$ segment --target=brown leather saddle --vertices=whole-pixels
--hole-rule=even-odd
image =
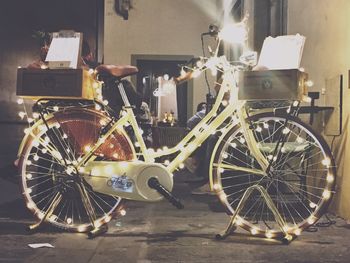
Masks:
[[[131,66],[130,65],[120,66],[103,64],[96,67],[96,71],[100,74],[102,75],[113,76],[119,78],[119,79],[139,73],[137,67]]]

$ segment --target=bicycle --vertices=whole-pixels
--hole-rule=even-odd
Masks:
[[[185,81],[208,69],[222,73],[221,87],[210,112],[174,147],[155,150],[147,149],[133,111],[121,81],[123,78],[138,73],[135,67],[101,66],[97,68],[100,74],[106,74],[113,78],[124,102],[124,107],[119,119],[109,115],[102,104],[95,100],[92,105],[83,105],[50,112],[40,100],[36,105],[41,117],[27,132],[22,142],[18,156],[24,197],[28,208],[39,218],[39,222],[29,228],[35,229],[43,222],[48,222],[57,227],[72,231],[87,232],[90,238],[106,231],[108,222],[118,213],[124,214],[122,199],[127,199],[150,202],[160,201],[164,198],[178,208],[183,208],[182,202],[172,194],[174,172],[184,166],[183,162],[212,134],[219,136],[209,164],[210,185],[232,218],[224,236],[229,234],[236,226],[241,226],[256,236],[291,240],[319,219],[327,208],[334,192],[336,170],[331,152],[325,140],[296,116],[300,105],[298,101],[293,102],[284,113],[270,112],[251,114],[245,109],[246,101],[238,100],[237,72],[242,71],[242,65],[233,65],[224,56],[218,57],[219,37],[215,52],[208,58],[201,58],[197,66],[175,79],[176,83]],[[227,100],[226,92],[231,92]]]

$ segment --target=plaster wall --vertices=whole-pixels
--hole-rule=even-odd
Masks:
[[[106,0],[105,5],[105,17],[104,62],[114,64],[131,64],[131,55],[143,54],[152,55],[179,55],[202,56],[200,33],[208,31],[208,24],[215,22],[217,9],[216,0],[141,0],[133,1],[134,7],[129,12],[129,20],[124,20],[114,12],[114,0]],[[194,79],[193,102],[188,102],[195,106],[200,102],[205,100],[205,95],[207,90],[204,78]]]
[[[350,101],[348,71],[350,68],[350,51],[349,47],[350,39],[349,17],[350,11],[350,1],[346,0],[290,0],[288,3],[288,33],[291,34],[299,33],[306,36],[306,44],[302,61],[302,64],[315,84],[313,89],[320,92],[325,86],[326,79],[332,78],[339,74],[343,74],[344,78],[343,103],[343,131],[342,135],[335,138],[333,147],[333,151],[336,157],[338,173],[337,184],[337,192],[331,208],[335,212],[346,219],[350,219],[350,149],[350,141],[348,140]],[[335,96],[336,94],[328,94],[326,89],[326,95],[321,97],[320,103],[325,102],[325,96]],[[329,141],[334,138],[327,137]]]

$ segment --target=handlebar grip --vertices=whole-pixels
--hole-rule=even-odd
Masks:
[[[189,80],[192,78],[193,73],[191,70],[190,72],[186,72],[185,74],[180,76],[176,78],[174,78],[174,80],[176,84],[177,85]]]

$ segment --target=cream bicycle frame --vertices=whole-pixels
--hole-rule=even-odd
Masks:
[[[235,74],[238,70],[229,64],[224,57],[220,57],[221,61],[227,64],[223,73],[223,78],[220,89],[213,106],[210,112],[174,147],[169,148],[165,147],[156,151],[152,149],[147,149],[135,116],[125,92],[124,88],[121,83],[117,84],[125,105],[120,118],[109,130],[106,134],[102,136],[92,148],[90,152],[81,159],[77,166],[78,169],[84,166],[92,155],[106,140],[115,130],[123,130],[123,127],[131,125],[135,135],[136,141],[140,150],[139,155],[142,155],[146,163],[152,163],[157,158],[167,156],[179,152],[173,160],[169,162],[166,168],[172,174],[183,162],[189,156],[211,135],[220,129],[223,134],[239,122],[243,128],[243,133],[246,140],[252,153],[255,157],[262,168],[261,170],[235,166],[224,167],[244,171],[264,176],[268,163],[266,159],[259,150],[254,136],[245,123],[246,115],[243,109],[245,101],[238,101],[238,87],[236,83]],[[226,92],[230,92],[230,99],[226,102],[227,106],[217,115],[218,110],[223,101]],[[220,128],[227,118],[237,116],[224,127]],[[203,70],[207,69],[205,66]]]

